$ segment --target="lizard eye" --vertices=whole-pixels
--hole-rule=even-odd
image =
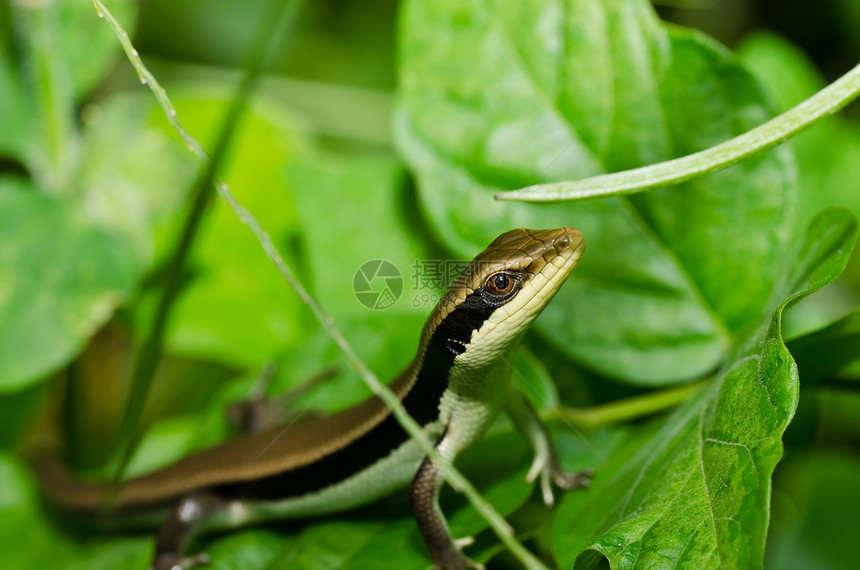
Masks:
[[[497,296],[502,296],[510,293],[514,286],[515,281],[507,272],[499,272],[490,276],[487,280],[485,286],[488,292]]]

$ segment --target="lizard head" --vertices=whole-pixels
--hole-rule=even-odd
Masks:
[[[584,241],[580,232],[572,228],[564,227],[558,229],[542,230],[514,229],[501,235],[471,261],[441,299],[424,330],[446,350],[463,359],[489,359],[513,346],[554,296],[579,260],[584,249]]]

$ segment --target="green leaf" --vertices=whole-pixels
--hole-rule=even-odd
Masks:
[[[75,0],[62,0],[57,2],[61,27],[61,41],[64,55],[68,62],[70,76],[76,98],[80,100],[102,82],[114,61],[122,52],[114,34],[108,25],[98,16],[92,3]],[[134,29],[137,12],[137,4],[130,0],[113,0],[105,3],[111,11],[127,29]]]
[[[29,482],[31,478],[22,465],[4,452],[0,457],[0,523],[0,547],[10,554],[4,562],[4,566],[16,570],[32,569],[51,566],[54,559],[69,556],[70,540],[64,540],[61,534],[55,531],[36,508],[35,494]]]
[[[427,557],[420,551],[423,546],[410,516],[399,516],[365,520],[353,518],[308,526],[293,540],[282,546],[276,562],[310,570],[333,570],[341,568],[378,568],[382,570],[412,569],[423,570],[428,566]]]
[[[47,567],[65,570],[109,570],[119,568],[144,568],[149,561],[151,549],[148,538],[144,536],[111,537],[96,541],[83,540],[83,528],[70,526],[64,532],[47,518],[23,466],[9,455],[1,454],[0,459],[0,546],[7,554],[2,565],[11,570],[34,570]]]
[[[735,338],[766,309],[790,246],[790,225],[795,198],[790,155],[782,148],[702,180],[623,199],[547,205],[497,203],[491,197],[497,192],[536,183],[571,179],[648,164],[697,151],[748,130],[771,116],[758,85],[721,47],[689,30],[662,27],[645,0],[506,2],[488,3],[414,0],[406,4],[401,21],[400,97],[395,123],[397,145],[417,175],[421,203],[438,237],[460,255],[468,255],[511,226],[539,228],[570,225],[581,229],[588,245],[582,263],[537,325],[546,337],[569,355],[610,376],[641,384],[663,384],[699,376],[715,368]]]
[[[92,225],[72,205],[39,193],[33,188],[10,179],[1,179],[0,184],[0,263],[0,391],[17,389],[35,381],[65,364],[77,353],[93,332],[101,326],[130,292],[134,276],[134,265],[119,240]]]
[[[786,307],[836,278],[848,260],[856,238],[857,222],[847,210],[827,210],[812,221],[806,243],[799,252],[797,265],[780,287],[782,301],[757,330],[740,342],[713,385],[657,425],[660,432],[631,438],[625,454],[615,452],[608,464],[600,467],[591,492],[567,495],[561,504],[554,531],[556,557],[563,567],[587,568],[605,557],[613,568],[702,567],[761,568],[769,516],[771,475],[782,454],[781,436],[796,410],[799,389],[797,368],[781,337],[781,318]]]
[[[787,142],[796,152],[800,192],[799,223],[805,225],[822,208],[832,206],[847,206],[860,215],[860,197],[856,191],[856,181],[860,175],[860,134],[840,115],[827,120]],[[775,34],[760,32],[746,39],[737,51],[739,57],[765,85],[777,104],[777,110],[781,112],[787,110],[825,87],[826,83],[812,60],[795,45]]]
[[[175,143],[154,119],[162,112],[146,93],[116,95],[104,101],[88,105],[82,118],[84,147],[80,170],[81,186],[85,189],[80,201],[90,219],[125,240],[141,270],[150,268],[155,254],[156,230],[172,215],[181,210],[197,171],[197,166],[186,149]]]
[[[19,76],[17,75],[5,42],[0,42],[0,125],[4,125],[0,132],[0,155],[12,157],[22,162],[26,161],[28,148],[32,134],[29,114],[27,108],[27,98]]]
[[[798,225],[805,225],[818,210],[831,206],[842,206],[851,208],[855,215],[860,215],[860,194],[856,190],[856,182],[860,177],[860,131],[842,114],[828,119],[786,143],[796,151],[799,188]],[[775,100],[779,111],[786,110],[825,86],[825,80],[811,58],[786,39],[771,33],[760,32],[751,36],[739,46],[738,55],[745,64],[750,67],[765,85]],[[856,298],[852,295],[849,300],[830,289],[803,302],[804,310],[790,313],[787,317],[787,332],[790,336],[823,326],[856,306]],[[852,259],[840,281],[849,281],[856,291],[860,278],[860,259]]]
[[[559,404],[559,395],[551,374],[539,357],[526,347],[522,345],[515,355],[511,367],[511,379],[513,384],[530,402],[536,410],[555,409]]]
[[[306,161],[291,165],[287,173],[296,207],[302,214],[299,222],[302,229],[302,255],[307,264],[309,285],[321,304],[336,317],[358,316],[366,318],[378,313],[393,318],[407,317],[425,319],[433,304],[416,303],[414,296],[422,292],[440,294],[448,284],[443,278],[429,285],[419,281],[416,265],[434,258],[434,253],[415,227],[420,221],[408,205],[403,168],[391,157],[367,155],[356,157],[341,156],[317,151],[306,157]],[[393,264],[403,283],[402,293],[391,306],[377,309],[368,308],[356,297],[354,289],[356,272],[362,265],[379,258]]]
[[[420,221],[408,204],[403,169],[391,157],[366,155],[353,158],[320,152],[306,155],[306,162],[292,164],[287,173],[297,210],[302,212],[301,226],[300,258],[305,262],[303,280],[348,338],[362,359],[383,379],[392,378],[408,365],[417,350],[420,334],[427,316],[447,283],[447,278],[429,279],[429,269],[445,266],[446,259],[434,251],[416,229]],[[376,260],[384,260],[393,271],[392,279],[401,286],[391,286],[393,304],[373,308],[365,305],[358,296],[356,276],[361,268],[375,267]],[[345,366],[342,383],[362,388],[362,396],[366,395],[364,386],[354,371]],[[384,291],[388,278],[364,273],[371,291]],[[339,352],[331,354],[340,359]]]

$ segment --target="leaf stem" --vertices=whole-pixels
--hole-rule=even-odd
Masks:
[[[35,101],[36,114],[34,118],[39,132],[39,144],[29,149],[34,166],[33,173],[42,188],[54,194],[59,194],[69,190],[70,174],[75,162],[78,145],[78,135],[74,120],[74,99],[67,59],[60,43],[59,5],[55,0],[39,1],[16,0],[12,2],[20,46],[25,58],[29,89]]]
[[[860,94],[860,64],[833,83],[791,109],[759,126],[729,140],[697,153],[639,168],[587,178],[582,180],[533,185],[519,190],[498,193],[494,196],[497,200],[534,202],[578,200],[590,198],[631,194],[658,187],[676,184],[701,176],[718,171],[773,148],[827,116],[836,113]]]
[[[339,348],[347,360],[373,392],[387,404],[398,421],[427,456],[436,463],[444,479],[456,490],[461,491],[494,531],[501,541],[524,566],[531,570],[547,570],[546,566],[517,541],[510,526],[453,465],[439,456],[434,446],[417,423],[402,406],[396,395],[375,376],[358,357],[348,342],[336,327],[333,320],[299,282],[255,217],[237,201],[224,182],[215,175],[213,179],[216,190],[242,223],[246,224],[260,243],[267,256],[275,265],[283,278],[310,309]],[[111,25],[142,81],[148,85],[167,116],[168,120],[191,151],[206,165],[211,161],[199,143],[185,131],[178,119],[176,112],[165,91],[143,64],[125,32],[102,3],[98,0],[93,0],[96,9]]]
[[[617,423],[625,422],[672,408],[686,401],[701,390],[708,384],[710,379],[705,379],[694,383],[685,384],[609,403],[587,408],[574,408],[566,406],[559,406],[546,414],[546,420],[552,420],[556,413],[567,423],[575,427],[590,430]]]

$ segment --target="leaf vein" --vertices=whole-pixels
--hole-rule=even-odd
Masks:
[[[703,453],[704,447],[703,435],[704,425],[704,417],[705,415],[704,410],[700,413],[698,435],[700,443],[699,448],[699,462],[705,494],[706,502],[712,525],[712,529],[714,533],[714,539],[715,549],[718,557],[720,569],[724,567],[715,517],[711,500],[710,499],[711,495],[705,470]]]

